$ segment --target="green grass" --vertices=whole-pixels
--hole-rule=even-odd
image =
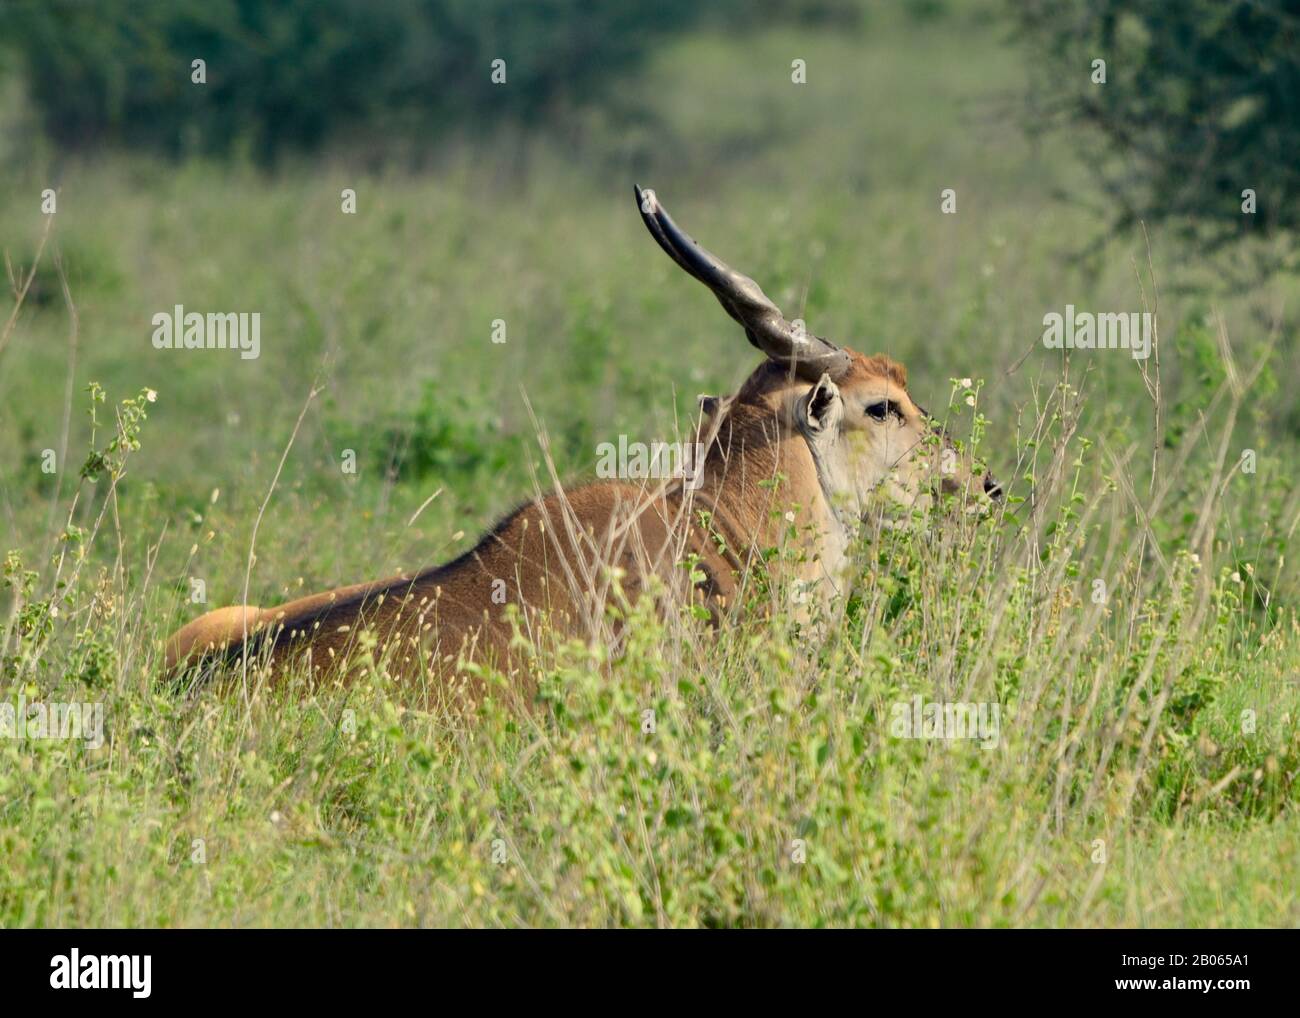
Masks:
[[[0,361],[0,547],[12,549],[3,609],[4,699],[103,701],[106,743],[0,740],[0,924],[13,925],[1296,925],[1300,848],[1300,635],[1295,568],[1298,344],[1285,323],[1254,387],[1234,399],[1217,323],[1242,376],[1266,347],[1273,308],[1296,295],[1292,279],[1237,293],[1221,284],[1232,256],[1211,263],[1160,236],[1115,239],[1087,263],[1070,258],[1101,230],[1076,139],[1028,144],[1015,123],[1023,60],[981,17],[957,13],[931,23],[873,19],[861,39],[799,31],[690,38],[664,51],[628,94],[647,97],[656,120],[625,123],[597,114],[562,141],[542,133],[442,151],[426,173],[366,172],[342,156],[268,177],[238,166],[161,166],[120,155],[64,164],[35,145],[3,151],[0,246],[29,264],[44,226],[38,192],[57,179],[60,210],[33,288]],[[259,528],[249,595],[254,604],[449,559],[530,490],[539,454],[530,402],[563,476],[591,477],[599,441],[669,436],[702,392],[730,392],[754,364],[751,348],[703,289],[680,274],[645,236],[630,197],[633,180],[654,187],[679,221],[822,335],[906,362],[915,398],[941,413],[958,377],[984,378],[976,412],[955,398],[950,423],[1012,488],[1007,515],[983,525],[875,532],[863,539],[859,588],[814,640],[784,616],[708,635],[689,619],[634,611],[628,644],[614,662],[599,645],[563,647],[546,663],[541,704],[521,714],[500,697],[471,719],[409,710],[379,661],[364,660],[350,689],[186,698],[159,682],[160,638],[192,614],[190,580],[203,579],[209,607],[241,599],[254,523],[312,383],[320,383]],[[1152,488],[1153,402],[1127,355],[1058,358],[1038,343],[1046,310],[1139,310],[1153,273],[1160,288],[1161,428]],[[152,350],[150,316],[173,306],[262,312],[262,358]],[[891,706],[912,697],[997,702],[1005,709],[997,748],[890,737]],[[89,447],[103,451],[117,432],[114,408],[152,389],[96,483],[77,477]],[[108,392],[92,437],[85,388],[94,380]],[[53,256],[63,263],[80,324],[73,335]],[[339,214],[341,188],[357,188],[359,215]],[[1245,447],[1258,452],[1257,473],[1231,471]],[[958,215],[939,215],[942,188],[958,189]],[[793,58],[808,60],[809,85],[788,84]],[[43,450],[59,453],[58,473],[41,472]]]

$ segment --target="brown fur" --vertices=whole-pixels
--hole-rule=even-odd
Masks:
[[[821,566],[821,536],[832,517],[811,451],[794,422],[793,400],[810,389],[770,360],[757,367],[732,399],[709,402],[697,435],[708,447],[700,489],[690,493],[679,484],[592,483],[533,500],[502,519],[473,549],[451,562],[414,575],[336,589],[267,609],[231,607],[209,612],[180,629],[166,644],[166,664],[172,670],[193,664],[205,654],[232,659],[266,656],[275,675],[291,659],[308,661],[313,676],[339,675],[367,630],[390,655],[389,669],[404,680],[445,683],[462,672],[457,661],[487,662],[530,682],[512,647],[507,604],[519,605],[518,623],[559,636],[588,638],[598,630],[611,591],[611,565],[623,571],[622,587],[630,599],[640,596],[653,574],[680,594],[701,598],[718,617],[729,608],[755,555],[781,542],[790,525],[784,513],[795,512],[797,532],[807,534],[802,579],[815,578]],[[839,385],[845,396],[864,386],[886,387],[919,420],[924,416],[907,397],[905,370],[886,357],[854,354],[853,367]],[[697,554],[702,579],[691,592],[682,590],[680,561]],[[710,515],[707,528],[698,517],[702,510]]]

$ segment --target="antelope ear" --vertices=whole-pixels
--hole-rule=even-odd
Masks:
[[[809,389],[807,393],[801,397],[796,406],[796,418],[801,429],[810,435],[822,435],[838,427],[843,414],[843,403],[839,388],[831,379],[829,374],[823,374],[819,381]]]

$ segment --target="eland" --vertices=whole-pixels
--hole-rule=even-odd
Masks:
[[[855,534],[875,505],[910,507],[947,496],[985,505],[1001,496],[997,483],[959,458],[946,434],[909,395],[904,367],[882,354],[867,356],[809,333],[787,319],[753,280],[726,265],[681,230],[651,191],[637,188],[636,201],[651,236],[681,270],[707,286],[763,358],[732,396],[702,398],[693,438],[705,452],[689,483],[671,478],[653,485],[612,479],[541,493],[501,519],[474,547],[450,562],[410,574],[333,589],[272,607],[234,606],[210,611],[181,628],[166,642],[165,659],[169,672],[252,659],[275,675],[297,665],[315,679],[344,676],[358,646],[380,649],[394,678],[435,688],[480,688],[465,665],[487,665],[529,683],[528,667],[518,659],[518,633],[595,638],[613,595],[633,601],[649,591],[671,592],[703,603],[716,623],[736,607],[746,579],[757,568],[780,568],[804,606],[838,596],[846,586]],[[774,547],[792,552],[773,558],[764,553]]]

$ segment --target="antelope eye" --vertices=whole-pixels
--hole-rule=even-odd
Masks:
[[[890,408],[887,400],[881,400],[867,405],[864,412],[875,421],[884,422],[888,417]]]

